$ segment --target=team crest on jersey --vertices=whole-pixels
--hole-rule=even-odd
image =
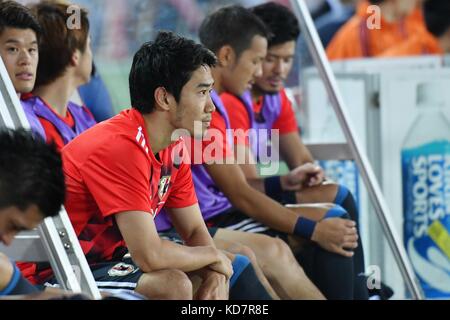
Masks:
[[[129,274],[133,273],[138,270],[133,265],[120,262],[115,265],[108,271],[108,275],[113,277],[116,276],[125,276]]]
[[[160,200],[162,200],[167,192],[168,190],[171,178],[170,174],[166,176],[162,176],[160,180],[159,179],[158,191],[158,195]]]

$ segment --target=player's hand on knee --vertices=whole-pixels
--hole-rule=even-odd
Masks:
[[[232,261],[228,258],[226,254],[219,250],[217,250],[217,261],[209,266],[210,269],[219,273],[223,274],[226,278],[227,280],[230,279],[233,274],[233,272]]]
[[[204,273],[203,280],[201,284],[196,293],[195,298],[197,300],[228,300],[229,296],[229,282],[226,277],[222,274],[214,271],[209,271]]]
[[[282,176],[280,181],[282,186],[283,190],[291,191],[300,190],[305,187],[309,187],[320,184],[324,178],[324,172],[322,168],[312,163],[306,163],[290,171],[286,176]]]
[[[357,248],[357,242],[358,236],[355,222],[347,219],[337,218],[330,218],[328,219],[324,219],[317,223],[313,233],[311,239],[319,244],[323,248],[328,251],[340,254],[347,257],[353,257],[353,252],[349,250]]]

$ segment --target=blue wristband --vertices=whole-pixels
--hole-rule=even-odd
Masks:
[[[312,220],[303,217],[299,217],[296,223],[294,230],[294,234],[303,237],[307,239],[311,239],[313,233],[316,225],[316,222]]]

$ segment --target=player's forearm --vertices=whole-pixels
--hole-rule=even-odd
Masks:
[[[274,229],[287,233],[292,234],[298,217],[296,213],[284,207],[264,194],[248,185],[247,187],[241,186],[237,189],[241,191],[235,196],[229,197],[234,206],[251,217]]]
[[[212,246],[202,246],[192,247],[180,245],[168,240],[161,239],[159,245],[152,248],[152,252],[141,253],[137,252],[132,253],[133,259],[143,272],[148,272],[169,269],[177,269],[186,272],[197,270],[201,268],[206,267],[219,261],[217,250]]]
[[[207,227],[202,228],[198,227],[200,228],[197,228],[191,233],[184,238],[183,239],[187,246],[195,247],[196,246],[210,246],[215,247],[215,244],[206,228]]]
[[[285,161],[289,169],[291,169],[291,170],[304,164],[314,162],[314,160],[311,154],[308,149],[302,148],[306,151],[302,152],[283,152],[282,155],[283,160]]]
[[[288,134],[280,136],[280,150],[281,156],[291,170],[306,163],[314,162],[312,155],[303,143],[299,135],[297,134]]]
[[[264,178],[259,177],[257,178],[247,178],[247,181],[251,187],[257,190],[262,193],[266,193],[265,192]]]

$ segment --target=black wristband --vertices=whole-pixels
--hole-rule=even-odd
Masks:
[[[276,200],[279,199],[283,191],[281,185],[281,181],[280,176],[272,176],[264,179],[265,194],[271,198]]]
[[[295,191],[284,191],[282,195],[282,199],[281,203],[285,205],[286,204],[296,204],[297,202],[297,192]]]

